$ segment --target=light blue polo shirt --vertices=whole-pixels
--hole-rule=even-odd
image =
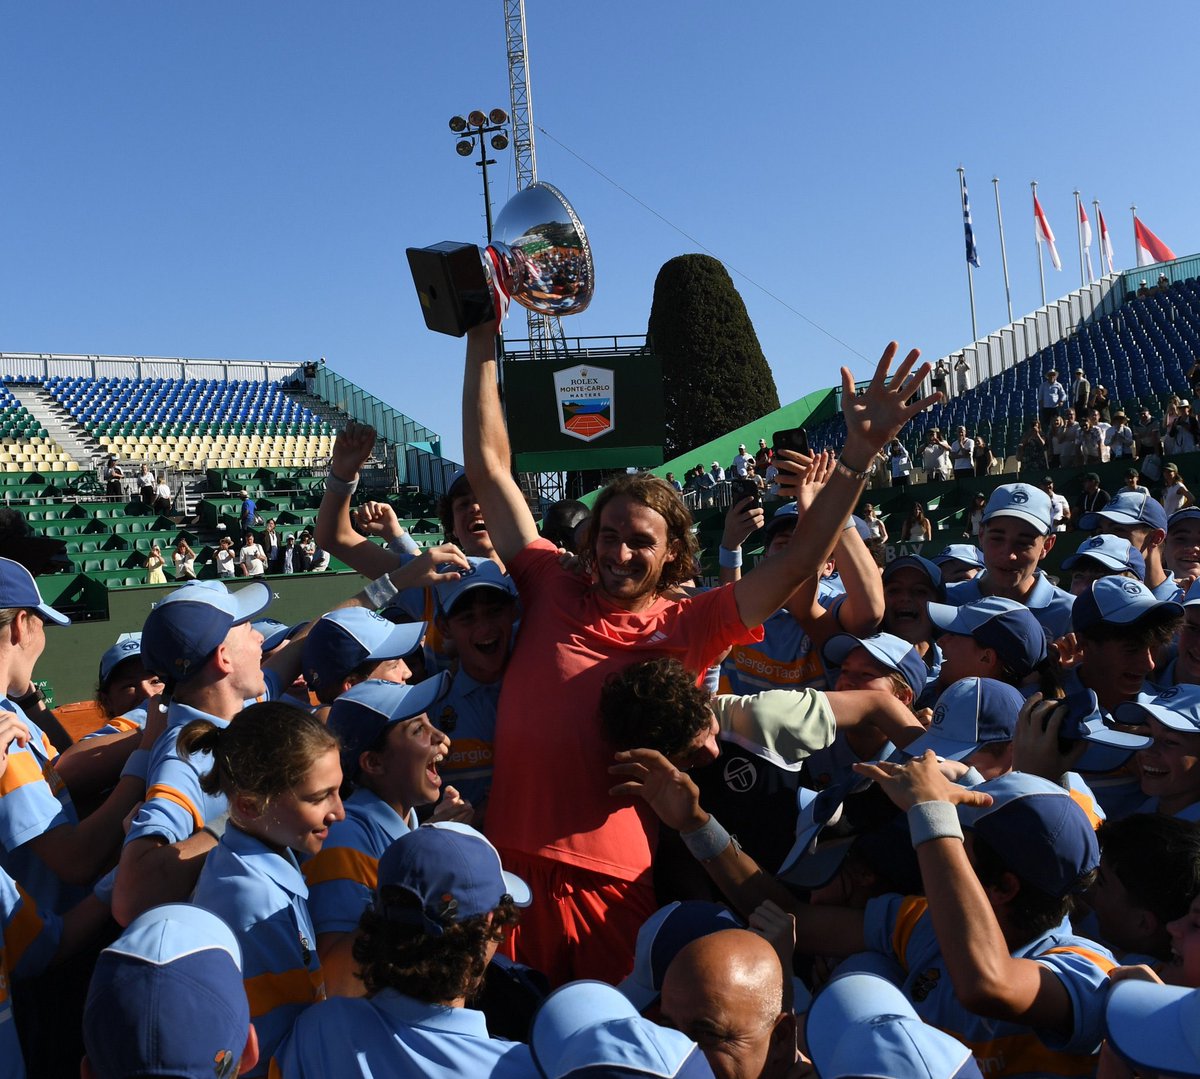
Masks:
[[[1052,584],[1042,571],[1038,569],[1033,589],[1022,601],[1042,626],[1051,633],[1054,640],[1071,632],[1071,613],[1075,597],[1070,593]],[[987,573],[987,569],[973,579],[953,583],[946,586],[946,603],[955,606],[961,606],[985,598],[980,586]]]
[[[125,843],[156,835],[169,844],[185,841],[208,822],[214,822],[228,813],[228,801],[222,793],[208,794],[200,788],[200,778],[213,769],[211,754],[206,751],[184,756],[177,751],[177,738],[181,730],[192,720],[205,719],[224,729],[230,721],[203,712],[178,700],[171,700],[168,707],[166,729],[152,748],[146,775],[146,797],[126,836]],[[265,691],[264,700],[277,700],[283,692],[279,677],[272,671],[264,671]],[[245,706],[256,704],[256,700],[247,700]]]
[[[0,871],[0,973],[0,1067],[6,1079],[25,1079],[26,1073],[10,1000],[12,972],[9,968],[10,957],[15,949],[14,942],[10,942],[9,932],[24,902],[13,880],[4,872]]]
[[[325,1079],[330,1076],[381,1079],[386,1076],[409,1076],[427,1079],[527,1079],[538,1074],[527,1045],[490,1037],[483,1014],[473,1009],[426,1004],[387,987],[369,999],[333,998],[306,1011],[297,1021],[290,1036],[276,1055],[271,1072],[287,1079]]]
[[[391,843],[419,825],[415,811],[411,809],[406,820],[389,805],[365,787],[357,787],[344,802],[345,818],[332,824],[320,852],[304,861],[302,871],[309,890],[308,909],[317,934],[336,932],[353,932],[357,927],[362,913],[371,903],[377,884],[377,862]]]
[[[1104,1032],[1104,1006],[1108,985],[1108,973],[1117,964],[1109,951],[1101,945],[1072,933],[1068,922],[1011,952],[1012,957],[1034,960],[1054,973],[1071,999],[1073,1021],[1071,1030],[1064,1038],[1017,1023],[980,1017],[964,1008],[958,1001],[924,898],[891,894],[867,901],[864,928],[867,947],[897,960],[906,972],[901,988],[922,1020],[960,1039],[970,1047],[984,1075],[1003,1075],[1008,1079],[1054,1075],[1091,1074]]]
[[[14,741],[9,745],[7,767],[0,777],[0,868],[19,881],[42,909],[61,914],[86,894],[85,890],[66,885],[45,864],[27,844],[58,826],[78,824],[78,818],[67,787],[54,769],[52,762],[58,755],[45,733],[11,700],[4,698],[0,700],[0,709],[13,713],[29,727],[31,737],[24,748]]]
[[[720,666],[719,692],[743,696],[770,690],[812,688],[825,690],[829,684],[823,663],[809,636],[793,615],[784,608],[770,616],[762,625],[763,639],[758,642],[734,645]]]
[[[252,1020],[258,1035],[261,1059],[250,1075],[266,1075],[269,1061],[299,1015],[312,1004],[325,998],[324,980],[316,947],[316,936],[306,904],[308,891],[296,859],[290,849],[281,855],[256,838],[230,824],[216,847],[207,856],[192,901],[220,917],[231,928],[241,947],[243,978]]]
[[[447,696],[432,709],[430,720],[451,739],[450,753],[438,768],[445,783],[453,785],[463,797],[477,807],[483,806],[490,792],[493,769],[493,746],[496,724],[496,714],[502,679],[492,683],[480,683],[461,669],[455,673]]]

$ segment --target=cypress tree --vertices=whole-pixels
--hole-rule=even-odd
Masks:
[[[703,254],[687,254],[671,259],[658,271],[648,329],[649,344],[662,366],[666,432],[664,443],[667,457],[676,456],[779,408],[777,389],[743,301],[721,262]]]

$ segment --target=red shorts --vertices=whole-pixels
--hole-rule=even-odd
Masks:
[[[532,904],[521,911],[521,920],[501,950],[511,957],[545,974],[553,988],[577,979],[596,979],[616,985],[632,971],[637,933],[657,907],[653,885],[624,881],[562,862],[500,850],[504,868],[522,878],[532,890]]]

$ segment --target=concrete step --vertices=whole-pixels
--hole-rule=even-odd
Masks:
[[[74,418],[43,389],[39,386],[30,385],[10,384],[10,390],[26,409],[47,431],[50,437],[84,470],[91,469],[101,452],[99,445]]]

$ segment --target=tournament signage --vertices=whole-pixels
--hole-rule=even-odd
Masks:
[[[554,371],[554,388],[558,405],[559,427],[563,434],[590,443],[609,434],[615,429],[614,374],[611,369],[580,366]]]
[[[525,472],[654,467],[662,463],[663,415],[660,363],[649,353],[626,355],[608,353],[597,357],[598,363],[574,362],[568,357],[549,360],[505,360],[503,381],[505,410],[517,471]]]

